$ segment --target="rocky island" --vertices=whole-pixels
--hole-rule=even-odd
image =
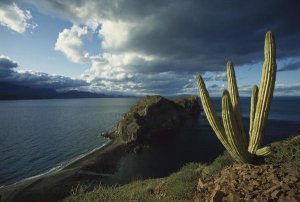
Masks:
[[[157,137],[162,138],[177,128],[185,121],[192,118],[198,118],[200,111],[200,106],[198,102],[198,98],[196,96],[192,96],[187,98],[183,98],[177,99],[173,101],[157,95],[158,96],[147,96],[139,101],[126,113],[124,115],[122,120],[120,120],[116,127],[110,134],[106,134],[105,137],[115,138],[119,138],[123,141],[127,143],[134,142],[140,142],[151,139]]]

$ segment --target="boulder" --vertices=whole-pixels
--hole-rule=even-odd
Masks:
[[[167,134],[171,131],[179,127],[181,123],[188,119],[196,116],[200,112],[200,108],[197,97],[177,99],[176,101],[167,100],[167,99],[160,96],[146,96],[135,104],[128,112],[124,114],[123,118],[117,125],[115,133],[116,135],[126,142],[134,142],[148,140],[156,136],[163,136]]]

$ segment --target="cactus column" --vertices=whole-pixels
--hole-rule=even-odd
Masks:
[[[233,63],[230,61],[228,61],[227,66],[227,73],[228,87],[231,101],[233,109],[234,117],[235,115],[235,120],[237,123],[237,127],[239,135],[240,143],[243,147],[247,147],[248,145],[243,125],[242,116],[240,106],[240,100],[238,90]]]
[[[264,62],[262,72],[261,81],[258,94],[258,98],[256,106],[253,124],[254,125],[250,126],[252,130],[250,136],[250,141],[248,149],[249,153],[255,154],[259,148],[261,143],[263,132],[267,119],[270,108],[274,90],[276,77],[276,71],[277,67],[276,62],[276,53],[275,42],[273,34],[270,31],[266,33],[265,41],[264,58]]]
[[[253,155],[266,155],[270,153],[270,148],[266,147],[260,148],[261,141],[264,128],[270,108],[272,98],[275,84],[276,74],[276,54],[274,37],[270,31],[266,33],[265,42],[265,59],[263,67],[260,88],[254,86],[252,90],[251,104],[249,137],[250,137],[249,146],[247,141],[243,126],[238,90],[233,65],[231,61],[228,61],[227,66],[227,74],[229,91],[225,90],[222,99],[222,114],[223,126],[222,126],[212,105],[212,102],[210,98],[204,82],[200,75],[197,76],[197,80],[201,102],[207,118],[211,126],[219,139],[226,149],[235,160],[240,163],[251,162]]]

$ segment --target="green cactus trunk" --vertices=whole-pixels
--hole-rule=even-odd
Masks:
[[[259,148],[262,140],[263,132],[267,119],[271,104],[274,89],[275,85],[277,65],[276,64],[276,55],[275,40],[273,35],[270,31],[266,33],[265,42],[265,47],[264,54],[265,60],[263,65],[261,81],[259,90],[258,97],[252,129],[250,136],[250,141],[248,149],[249,153],[255,154]]]
[[[258,93],[259,90],[257,86],[255,84],[252,89],[251,101],[250,116],[250,125],[249,134],[249,138],[251,138],[251,136],[253,129],[254,120],[256,108]]]
[[[233,153],[237,156],[236,161],[240,163],[244,163],[249,162],[250,158],[250,156],[248,153],[244,144],[240,144],[242,143],[242,138],[241,138],[237,120],[236,119],[233,107],[230,100],[230,96],[227,90],[225,90],[222,99],[222,115],[224,128],[228,138],[228,142],[232,151],[231,153]]]
[[[239,135],[240,143],[243,147],[247,147],[248,145],[244,129],[243,124],[241,111],[240,106],[240,100],[238,90],[233,63],[230,61],[228,61],[227,66],[227,73],[228,87],[231,101],[233,109],[234,116],[237,123],[237,127],[238,131],[237,131]]]
[[[263,66],[261,83],[259,88],[255,85],[252,90],[251,103],[249,139],[250,137],[249,146],[243,126],[238,89],[232,62],[228,60],[227,68],[228,87],[229,91],[225,90],[222,99],[222,112],[223,128],[219,120],[215,111],[204,82],[200,75],[197,76],[197,82],[202,105],[208,121],[219,139],[226,149],[235,160],[240,163],[251,162],[254,155],[267,155],[271,152],[270,147],[259,148],[262,140],[262,135],[267,118],[269,112],[274,89],[276,76],[276,54],[274,37],[270,31],[266,33],[265,44],[265,61]]]

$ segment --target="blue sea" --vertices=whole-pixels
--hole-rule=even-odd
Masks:
[[[30,177],[59,170],[71,162],[106,144],[108,140],[99,135],[102,133],[111,130],[126,111],[137,102],[138,98],[96,98],[92,99],[69,99],[47,100],[34,100],[0,101],[0,186],[11,184]],[[188,162],[210,162],[223,151],[223,147],[218,141],[202,113],[198,119],[184,125],[171,140],[155,144],[149,149],[137,155],[128,154],[119,161],[119,168],[116,173],[116,181],[120,183],[129,181],[133,178],[140,177],[144,178],[165,176],[175,171]],[[300,97],[275,97],[273,101],[264,139],[264,143],[280,140],[300,133]],[[249,127],[249,116],[250,98],[241,98],[245,128]],[[221,107],[219,98],[214,98],[214,104],[219,114]]]

